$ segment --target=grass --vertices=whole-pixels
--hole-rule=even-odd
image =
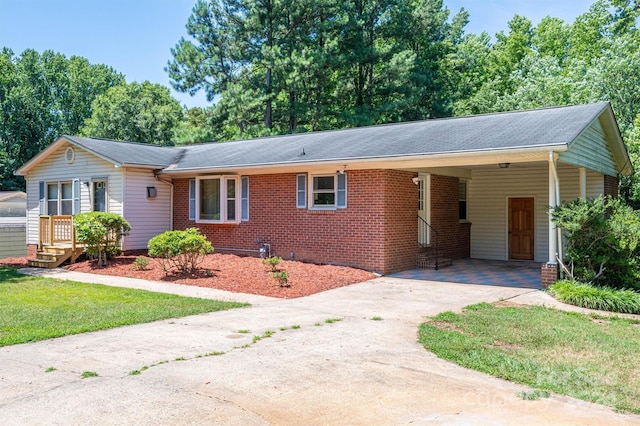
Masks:
[[[146,291],[67,281],[55,279],[23,276],[11,268],[0,265],[0,347],[4,346],[29,342],[134,324],[142,323],[246,306],[246,304],[184,297]]]
[[[419,342],[440,357],[472,369],[529,386],[534,392],[522,394],[522,398],[537,398],[551,392],[609,406],[621,411],[640,413],[640,370],[637,366],[638,353],[640,353],[640,321],[614,317],[589,316],[536,306],[528,307],[499,306],[484,303],[466,307],[462,314],[447,312],[439,314],[420,326]]]
[[[640,293],[630,290],[621,290],[604,287],[597,287],[589,284],[585,284],[571,281],[559,281],[549,287],[549,293],[562,302],[586,308],[623,313],[640,314]]]

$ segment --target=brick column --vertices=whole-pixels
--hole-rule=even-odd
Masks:
[[[542,288],[546,289],[547,288],[558,280],[558,265],[551,263],[544,263],[541,267],[541,280]]]

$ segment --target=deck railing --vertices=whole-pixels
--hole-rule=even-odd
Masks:
[[[73,222],[73,216],[69,215],[63,216],[39,216],[39,247],[41,250],[44,245],[53,246],[57,243],[63,243],[70,244],[75,252],[76,244],[76,239],[75,230]]]

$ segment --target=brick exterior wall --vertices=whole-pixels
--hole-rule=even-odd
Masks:
[[[273,254],[289,259],[292,252],[297,260],[348,265],[385,274],[416,268],[417,240],[417,187],[412,181],[416,173],[393,170],[356,170],[347,172],[347,209],[313,210],[296,208],[296,174],[252,175],[249,179],[249,221],[238,224],[198,224],[188,219],[188,179],[174,179],[174,230],[197,226],[217,248],[258,249],[257,239],[271,244]],[[458,179],[432,176],[432,221],[438,232],[450,258],[469,257],[469,225],[458,222]],[[464,245],[458,248],[458,242]]]
[[[35,258],[37,254],[37,250],[38,248],[37,244],[28,244],[27,247],[27,257],[31,258]]]
[[[609,176],[604,174],[604,196],[608,195],[617,198],[619,193],[619,182],[618,177]]]
[[[544,263],[541,266],[541,280],[542,288],[546,289],[547,288],[558,280],[558,264]]]
[[[431,223],[437,232],[439,239],[439,249],[444,257],[452,259],[466,258],[470,257],[470,223],[460,223],[459,218],[459,179],[454,177],[450,177],[438,175],[431,175]]]

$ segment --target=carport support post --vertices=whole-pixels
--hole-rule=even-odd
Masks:
[[[552,221],[551,216],[557,205],[558,196],[557,191],[558,185],[555,167],[555,160],[553,151],[549,151],[549,182],[548,186],[549,196],[549,216],[548,221],[549,230],[548,238],[549,242],[548,249],[548,262],[542,265],[541,276],[541,282],[543,287],[545,288],[556,281],[558,276],[558,265],[556,257],[558,244],[557,233],[556,229]]]

